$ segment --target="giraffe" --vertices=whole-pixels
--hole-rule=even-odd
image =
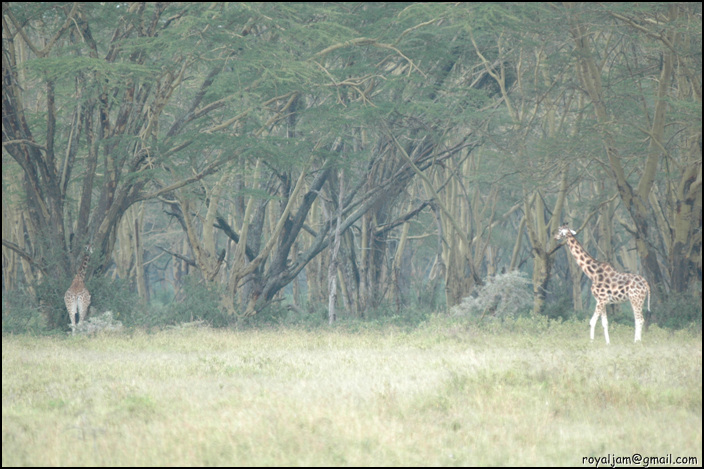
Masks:
[[[86,249],[81,265],[71,285],[64,295],[65,303],[71,322],[72,333],[75,334],[76,326],[76,313],[79,312],[79,325],[85,320],[91,301],[91,296],[84,283],[87,266],[90,255],[93,251],[92,246],[88,245]]]
[[[647,293],[648,299],[648,311],[650,311],[650,288],[645,278],[639,275],[618,272],[610,264],[598,261],[588,254],[574,236],[576,232],[568,228],[567,223],[560,227],[555,236],[556,240],[566,239],[569,248],[578,265],[592,281],[591,291],[596,301],[596,307],[595,312],[590,321],[591,330],[590,335],[592,342],[594,338],[594,332],[599,316],[601,317],[606,343],[610,343],[608,331],[608,325],[606,305],[630,301],[635,319],[635,337],[634,342],[640,341],[642,328],[644,321],[642,309]]]

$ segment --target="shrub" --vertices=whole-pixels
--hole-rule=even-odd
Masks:
[[[185,278],[182,287],[182,293],[178,295],[170,305],[163,310],[160,319],[161,324],[151,324],[156,325],[172,325],[202,320],[214,327],[224,327],[231,323],[231,318],[221,308],[221,295],[220,286],[215,283],[207,283],[192,275]]]
[[[32,295],[26,288],[20,288],[16,290],[3,293],[2,298],[2,329],[3,333],[36,333],[47,329],[46,316],[42,314],[40,309],[36,302],[31,300]]]
[[[114,319],[112,311],[107,311],[101,314],[94,315],[76,326],[76,333],[81,334],[89,334],[87,335],[95,334],[100,332],[121,331],[123,328],[122,322]]]
[[[514,271],[488,278],[485,284],[477,288],[472,296],[463,299],[462,303],[451,308],[450,312],[454,315],[475,318],[495,317],[503,319],[509,317],[516,317],[522,313],[526,313],[530,311],[533,299],[529,288],[530,282],[520,271]]]
[[[557,319],[566,320],[578,317],[573,308],[572,298],[567,295],[562,295],[556,298],[553,297],[553,301],[546,302],[543,309],[542,314],[551,319]],[[586,308],[590,308],[588,304]]]
[[[71,284],[71,280],[65,277],[48,275],[43,277],[41,281],[35,286],[36,297],[39,303],[34,306],[40,311],[44,319],[43,323],[46,329],[51,330],[60,329],[66,331],[70,330],[69,323],[69,319],[64,300],[64,294]]]
[[[665,301],[660,301],[654,302],[651,296],[651,309],[652,317],[660,327],[679,329],[680,328],[686,328],[694,326],[697,330],[701,330],[702,324],[702,312],[701,291],[697,298],[688,292],[678,293],[670,292]],[[646,307],[644,305],[644,313],[647,317]]]
[[[90,312],[88,319],[102,315],[105,312],[111,312],[115,319],[120,321],[129,326],[134,325],[136,312],[143,307],[143,303],[137,293],[132,289],[130,283],[126,280],[95,276],[88,281],[86,286],[91,294],[91,303]],[[64,313],[66,313],[64,306]]]

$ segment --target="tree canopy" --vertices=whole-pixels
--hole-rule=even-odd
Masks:
[[[348,314],[361,316],[381,305],[457,305],[491,274],[522,269],[532,275],[534,313],[544,313],[556,267],[571,284],[563,291],[581,311],[582,277],[551,236],[563,220],[571,221],[590,252],[624,270],[642,273],[663,297],[701,292],[701,5],[697,3],[484,3],[465,4],[413,3],[3,3],[3,292],[35,286],[51,278],[71,279],[84,245],[92,242],[101,255],[91,266],[93,275],[125,278],[144,300],[167,282],[178,292],[187,272],[220,289],[218,308],[232,316],[254,315],[289,291],[293,307],[327,305],[332,319],[336,303]]]

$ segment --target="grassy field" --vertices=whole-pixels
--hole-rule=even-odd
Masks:
[[[203,328],[182,328],[150,334],[138,330],[91,337],[54,337],[4,336],[2,342],[2,466],[170,465],[596,465],[584,457],[623,457],[639,453],[646,457],[695,457],[702,463],[702,335],[651,328],[641,344],[632,344],[633,327],[612,325],[610,347],[598,340],[590,344],[587,323],[513,325],[479,329],[437,318],[411,330],[340,327],[309,331],[298,329],[232,331]]]

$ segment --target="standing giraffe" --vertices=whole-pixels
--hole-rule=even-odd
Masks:
[[[606,343],[609,344],[608,324],[606,308],[606,304],[622,303],[630,300],[635,319],[635,337],[634,342],[641,341],[641,332],[644,321],[642,309],[647,293],[648,299],[648,311],[650,311],[650,288],[645,278],[639,275],[617,272],[610,264],[597,261],[587,253],[574,236],[576,233],[566,225],[561,226],[555,236],[556,240],[566,239],[569,248],[576,261],[583,271],[593,281],[591,291],[596,301],[596,310],[590,321],[591,330],[590,335],[592,341],[597,320],[601,316]]]
[[[75,334],[76,326],[76,320],[75,316],[78,311],[79,315],[79,325],[85,320],[91,301],[91,296],[84,283],[86,271],[90,255],[93,251],[92,246],[88,245],[86,249],[81,265],[71,285],[64,295],[65,303],[71,322],[72,333]]]

